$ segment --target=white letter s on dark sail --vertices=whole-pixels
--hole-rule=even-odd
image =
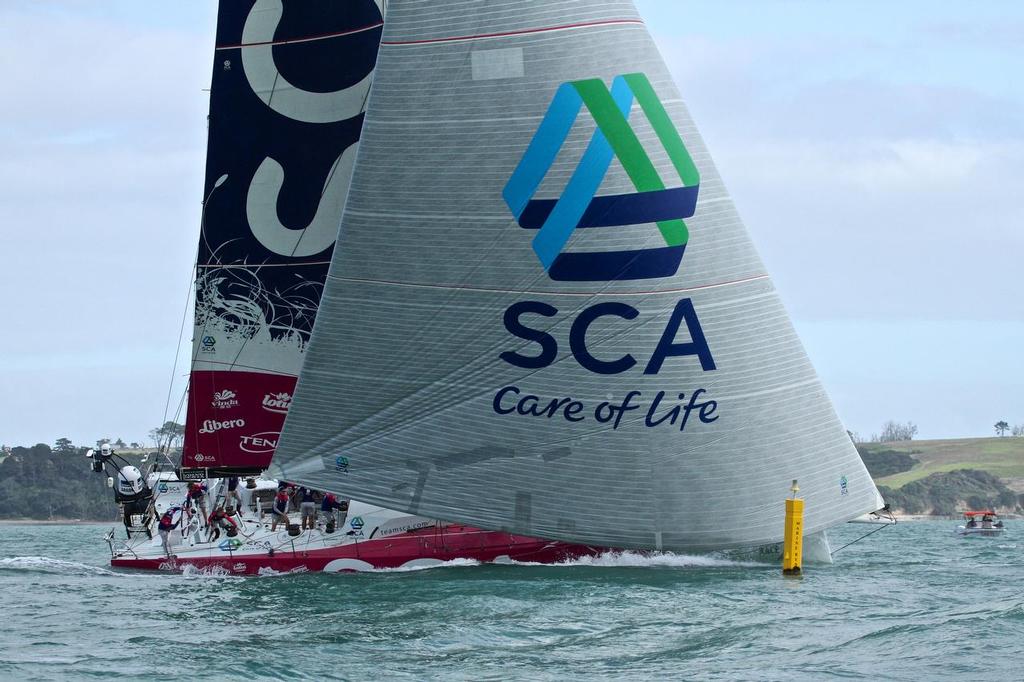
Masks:
[[[284,170],[280,163],[269,157],[265,158],[257,170],[249,186],[246,205],[247,218],[253,234],[265,248],[279,255],[298,258],[306,257],[322,252],[335,242],[340,224],[340,217],[351,179],[358,147],[358,141],[346,149],[331,168],[328,174],[316,213],[309,225],[301,229],[290,229],[280,222],[277,209],[278,196],[284,182]]]

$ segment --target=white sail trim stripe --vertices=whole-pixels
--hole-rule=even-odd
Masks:
[[[819,384],[819,379],[815,378],[783,385],[764,390],[739,394],[723,395],[717,397],[718,401],[733,400],[739,400],[786,392],[795,389]]]
[[[437,118],[426,119],[422,118],[399,118],[389,119],[383,118],[378,121],[379,125],[398,126],[441,125],[475,123],[482,123],[492,125],[497,122],[528,121],[536,121],[544,118],[543,114],[526,116],[508,117],[496,116],[492,118],[443,119]],[[663,100],[663,104],[676,103],[684,103],[681,98]]]
[[[339,277],[328,273],[328,279],[362,284],[375,284],[404,287],[496,293],[511,293],[529,295],[572,296],[593,297],[596,292],[533,291],[529,290],[474,287],[379,280],[360,278]],[[647,296],[661,294],[673,294],[712,289],[770,279],[766,273],[745,278],[691,287],[665,289],[661,290],[631,291],[616,292],[616,296]]]
[[[623,18],[552,26],[484,34],[444,37],[439,38],[403,41],[382,41],[380,46],[413,46],[472,41],[559,31],[563,31],[597,27],[621,25],[645,25],[642,20],[634,18]]]

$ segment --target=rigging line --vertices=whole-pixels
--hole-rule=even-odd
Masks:
[[[893,523],[882,525],[877,528],[831,552],[829,556],[833,556],[840,551],[886,528],[896,525],[896,519],[890,512],[889,518],[893,519]]]
[[[199,246],[197,245],[196,254],[190,274],[189,286],[187,291],[177,343],[174,361],[166,398],[161,427],[166,424],[170,401],[179,361],[182,340],[189,309],[189,304],[196,281],[199,252]],[[205,211],[205,201],[204,203],[204,213]]]

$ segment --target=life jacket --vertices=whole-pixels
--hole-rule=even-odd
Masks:
[[[287,509],[289,498],[286,492],[282,491],[276,496],[274,506],[275,510],[284,513]]]
[[[330,511],[337,507],[337,500],[335,496],[330,493],[326,493],[323,498],[321,506],[322,511]]]

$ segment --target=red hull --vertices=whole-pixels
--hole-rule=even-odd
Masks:
[[[397,568],[409,565],[420,566],[461,559],[489,562],[505,557],[519,562],[553,563],[599,554],[603,549],[520,536],[498,531],[487,531],[465,526],[446,526],[441,533],[431,528],[385,538],[354,543],[316,550],[278,550],[273,553],[246,553],[228,552],[205,556],[177,557],[173,559],[121,557],[110,560],[113,567],[153,570],[182,570],[188,565],[202,570],[221,569],[234,574],[258,574],[262,569],[279,572],[302,571],[346,571]]]

